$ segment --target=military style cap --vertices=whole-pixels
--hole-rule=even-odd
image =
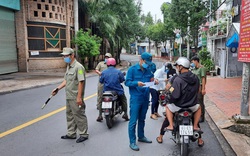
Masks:
[[[74,50],[71,48],[69,48],[65,47],[64,49],[63,47],[63,53],[62,51],[61,55],[69,55],[74,53]]]
[[[113,56],[109,53],[107,53],[106,52],[105,57],[107,57],[111,58]]]

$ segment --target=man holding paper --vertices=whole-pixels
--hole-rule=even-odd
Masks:
[[[152,141],[145,137],[144,133],[145,119],[149,104],[149,95],[150,91],[149,87],[144,87],[147,83],[148,86],[152,85],[151,84],[147,82],[154,82],[154,76],[151,71],[150,66],[152,63],[152,56],[149,52],[144,52],[141,56],[139,63],[136,64],[128,69],[127,76],[126,75],[125,85],[129,87],[130,99],[130,118],[128,130],[129,134],[130,145],[129,146],[132,150],[139,151],[139,147],[136,144],[136,136],[135,134],[136,124],[138,120],[138,141],[141,142],[148,143],[152,143]],[[157,79],[154,83],[158,83]]]

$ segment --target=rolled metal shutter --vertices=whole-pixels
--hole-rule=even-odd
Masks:
[[[16,72],[18,71],[17,54],[16,43],[15,30],[14,11],[0,7],[0,74],[2,74]]]

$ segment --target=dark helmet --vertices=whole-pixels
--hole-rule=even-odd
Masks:
[[[171,63],[166,63],[165,66],[166,68],[171,69],[173,68]]]

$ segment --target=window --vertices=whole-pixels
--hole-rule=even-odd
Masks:
[[[41,0],[41,2],[45,2],[45,0]]]
[[[57,4],[57,0],[55,0],[55,4]]]
[[[41,9],[41,4],[37,4],[37,9]]]
[[[52,11],[55,11],[55,6],[52,6]]]
[[[49,0],[49,3],[52,3],[52,0]]]
[[[50,18],[53,18],[53,14],[51,12],[49,15]]]
[[[42,17],[46,17],[46,12],[42,12]]]
[[[38,17],[38,11],[34,11],[34,17]]]
[[[45,10],[49,10],[49,5],[45,5]]]
[[[56,13],[55,15],[55,19],[58,19],[58,15]]]

